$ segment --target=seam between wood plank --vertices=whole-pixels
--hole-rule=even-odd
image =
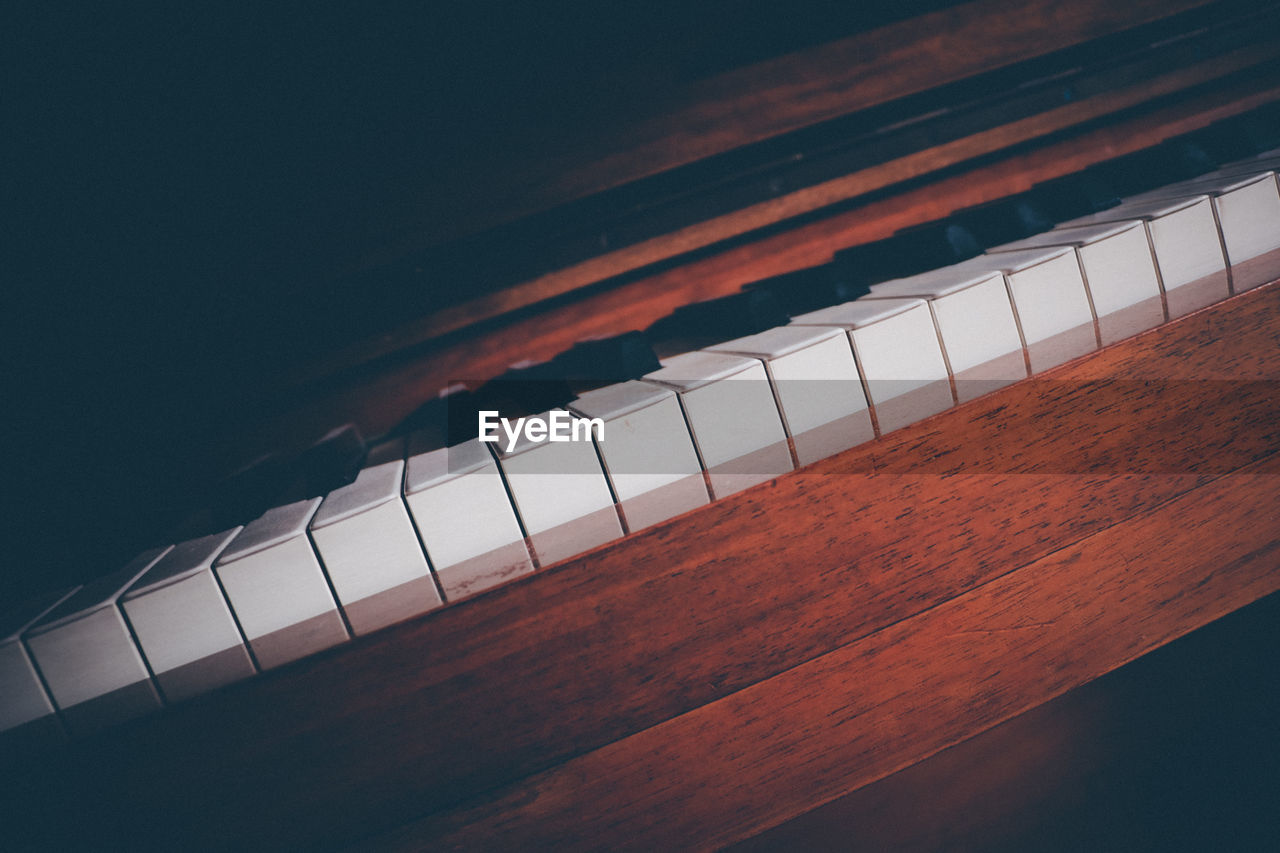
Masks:
[[[420,819],[423,823],[453,812],[463,812],[470,808],[482,808],[484,803],[492,802],[509,792],[535,784],[538,778],[547,778],[573,763],[587,760],[594,754],[635,738],[654,737],[661,730],[705,715],[742,699],[745,693],[767,689],[770,683],[785,678],[803,668],[812,668],[817,662],[843,652],[851,652],[853,646],[875,641],[895,631],[900,632],[906,625],[948,608],[961,608],[967,599],[974,599],[1003,581],[1007,582],[1014,575],[1038,564],[1047,564],[1044,571],[1049,571],[1054,558],[1073,550],[1087,550],[1081,546],[1094,545],[1137,520],[1152,524],[1176,505],[1182,505],[1207,491],[1218,491],[1224,480],[1246,476],[1274,478],[1273,483],[1280,483],[1280,472],[1264,470],[1280,458],[1280,454],[1274,452],[1249,464],[1220,475],[1202,484],[1156,504],[1121,521],[1102,529],[971,588],[956,596],[889,624],[820,655],[816,656],[699,707],[576,756],[514,782],[477,796],[463,805]],[[932,748],[930,752],[913,756],[902,764],[859,782],[856,786],[834,792],[824,800],[813,802],[804,809],[775,820],[773,825],[862,786],[979,733],[1017,714],[1043,703],[1081,683],[1084,679],[1060,687],[1029,704],[994,719],[981,728],[969,731],[957,739]],[[1103,670],[1090,676],[1095,677],[1120,666],[1195,628],[1179,629],[1177,633],[1164,637],[1154,644],[1145,644],[1128,656],[1109,662]],[[1242,560],[1265,551],[1274,551],[1278,546],[1274,543],[1249,552],[1236,559]],[[1013,627],[1020,630],[1035,626],[1019,625]],[[717,843],[735,840],[731,838],[721,838]],[[1218,501],[1230,501],[1229,496]]]
[[[886,201],[875,201],[855,211],[835,213],[818,222],[797,225],[783,234],[764,237],[777,263],[753,262],[754,275],[741,270],[729,275],[714,269],[744,251],[731,246],[709,258],[690,258],[684,263],[697,268],[683,275],[698,279],[699,293],[685,294],[689,302],[726,294],[747,282],[830,260],[832,246],[856,245],[888,236],[896,229],[920,222],[905,211],[936,204],[936,197],[963,193],[933,215],[935,219],[967,205],[982,203],[1031,188],[1032,183],[1077,170],[1102,159],[1119,156],[1145,146],[1131,142],[1142,133],[1132,131],[1132,125],[1158,125],[1161,139],[1191,130],[1275,100],[1280,94],[1280,87],[1254,88],[1225,100],[1218,92],[1188,104],[1177,104],[1118,126],[1097,129],[1037,153],[1017,155],[1010,161],[1020,167],[1019,178],[998,192],[986,191],[985,182],[997,172],[991,167],[978,167]],[[457,309],[452,308],[380,337],[374,345],[355,345],[291,378],[307,383],[349,368],[367,380],[361,369],[396,352],[429,345],[432,338],[449,331],[435,320]],[[606,293],[582,296],[584,303],[624,299],[627,303],[651,301],[679,284],[680,271],[659,270],[613,288]],[[428,383],[440,386],[455,379],[482,380],[506,365],[438,367],[438,355],[429,365],[421,360],[395,368],[400,385],[414,382],[405,374],[441,373]],[[615,318],[628,316],[624,308],[606,306],[608,310],[594,313],[592,323],[577,330],[577,337],[618,333],[634,325],[645,325],[662,314],[650,312],[621,324]],[[500,334],[514,336],[524,355],[536,360],[554,355],[560,345],[539,349],[509,326]],[[363,381],[350,391],[356,395],[343,418],[354,419],[357,411],[367,411],[371,383]],[[799,252],[779,247],[780,242],[798,239],[820,242],[829,248]],[[601,283],[622,272],[617,270],[590,276],[570,289]],[[536,317],[513,320],[514,327],[546,323],[544,311]],[[385,423],[369,425],[372,432],[387,428],[405,413],[396,411]],[[660,293],[624,295],[633,291],[646,291],[661,284]],[[1078,152],[1083,146],[1095,152],[1091,157]],[[275,436],[279,427],[272,427],[267,434]]]
[[[202,715],[198,710],[194,715],[179,713],[168,720],[161,720],[158,725],[146,730],[148,737],[158,736],[160,740],[177,746],[182,742],[174,740],[174,735],[185,736],[198,732],[190,723],[208,722],[215,719],[228,724],[234,731],[237,721],[249,723],[236,710],[238,698],[243,697],[254,701],[245,704],[256,714],[266,711],[266,718],[277,716],[281,725],[293,724],[293,730],[268,742],[262,743],[260,725],[249,741],[265,746],[261,756],[249,760],[247,767],[272,767],[272,755],[281,758],[294,754],[294,746],[303,749],[320,747],[326,750],[335,747],[342,756],[342,749],[349,749],[354,731],[349,723],[354,720],[360,726],[369,723],[376,725],[390,724],[395,732],[395,726],[405,722],[403,713],[400,717],[383,715],[362,716],[361,700],[366,692],[377,695],[389,705],[412,703],[419,700],[398,693],[394,690],[381,688],[377,682],[387,677],[402,678],[411,673],[403,667],[405,660],[392,652],[398,641],[407,642],[406,648],[420,652],[431,649],[433,644],[450,645],[457,635],[457,631],[418,631],[428,624],[425,619],[421,624],[392,631],[373,643],[376,648],[369,648],[369,644],[363,644],[363,648],[354,644],[346,649],[347,654],[336,653],[317,665],[301,662],[294,674],[279,674],[286,676],[256,683],[254,691],[247,686],[239,692],[233,691],[219,697],[211,697],[212,704],[205,709],[219,712],[213,716],[206,712]],[[1206,347],[1199,355],[1185,359],[1189,373],[1184,372],[1186,378],[1193,378],[1198,370],[1209,369],[1212,375],[1215,368],[1227,368],[1230,374],[1253,374],[1259,366],[1269,366],[1270,362],[1263,356],[1272,350],[1261,350],[1260,340],[1268,342],[1274,338],[1277,319],[1275,300],[1280,293],[1273,288],[1262,288],[1234,298],[1234,304],[1227,306],[1220,304],[1205,310],[1205,315],[1199,319],[1181,319],[1164,328],[1167,334],[1160,339],[1137,343],[1123,342],[1106,351],[1097,353],[1082,362],[1104,372],[1114,372],[1125,377],[1136,376],[1142,379],[1152,367],[1162,368],[1174,362],[1182,365],[1184,352],[1192,347]],[[531,602],[559,601],[585,590],[583,597],[566,599],[580,610],[602,602],[607,606],[631,595],[628,589],[614,585],[604,587],[607,598],[599,595],[602,589],[598,582],[602,574],[591,567],[599,557],[605,556],[605,568],[622,566],[619,555],[623,552],[633,555],[637,552],[623,549],[617,554],[607,555],[598,554],[581,561],[576,571],[567,571],[571,583],[555,582],[543,586],[553,589],[555,598],[528,596],[531,586],[525,585],[517,596],[505,596],[500,592],[495,593],[494,603],[500,606],[481,607],[477,602],[471,609],[498,619],[478,620],[470,617],[461,621],[447,620],[457,625],[480,627],[505,623],[510,615],[520,615],[510,605]],[[305,709],[299,718],[281,718],[274,706],[279,703],[282,708],[296,708],[299,697],[305,700],[324,684],[323,678],[333,676],[347,678],[346,670],[334,665],[341,659],[345,664],[370,668],[369,677],[365,677],[353,696],[334,697],[345,710],[339,715],[313,714]],[[914,433],[889,444],[888,450],[899,455],[914,453],[916,448],[926,455],[932,455],[938,448],[964,441],[964,436],[978,436],[985,433],[985,418],[956,413],[948,423],[959,428],[958,433],[950,439],[930,438],[946,435],[932,427],[914,430]],[[803,510],[808,504],[797,500],[798,488],[794,486],[775,493],[766,488],[759,491],[755,501],[738,501],[737,510],[745,513],[740,519],[751,518],[756,508],[776,495],[788,494],[792,510]],[[481,680],[501,675],[484,653],[469,662],[464,661],[466,668],[453,667],[453,675],[472,676],[466,674],[475,672]],[[523,686],[530,689],[541,689],[548,684],[552,691],[558,690],[560,675],[543,673]],[[1020,395],[1009,388],[996,393],[1005,395],[1010,399],[1040,400],[1051,409],[1056,405],[1053,401],[1056,395],[1026,394]],[[705,646],[698,646],[706,637],[689,636],[669,647],[686,655],[701,648],[705,651]],[[410,766],[406,774],[406,765],[387,768],[391,778],[412,780],[412,773],[419,772]],[[590,731],[604,731],[617,730],[615,722],[607,716],[590,722],[597,727]],[[1116,508],[1106,510],[1105,519],[1134,502],[1123,495],[1114,501],[1108,500],[1109,505],[1114,504]],[[726,660],[732,661],[741,650],[721,644],[714,651]],[[373,778],[366,778],[366,786],[374,792],[374,796],[394,796],[394,792],[380,789]],[[877,601],[876,608],[893,606],[888,615],[898,611],[897,605],[883,597],[871,596]],[[813,646],[809,639],[816,636],[822,642],[829,642],[810,630],[798,638],[806,646]],[[953,572],[953,578],[948,583],[948,588],[965,591],[958,580],[966,575]],[[804,479],[807,475],[809,485],[821,485],[822,479],[799,472],[792,476]],[[516,630],[497,637],[518,643],[522,631]],[[624,690],[644,691],[643,682],[634,684],[624,678]],[[1140,404],[1139,410],[1150,410],[1152,402],[1140,394],[1136,401]],[[446,718],[465,723],[465,717],[457,717],[458,707],[444,713]],[[1139,447],[1152,442],[1126,438],[1124,446]],[[487,708],[488,719],[493,720],[492,702],[485,706],[486,697],[481,689],[481,705]],[[645,576],[652,579],[667,578],[667,572],[648,571]],[[1255,406],[1248,422],[1252,424],[1258,423],[1260,409]],[[1244,442],[1245,453],[1255,453],[1259,451],[1249,449],[1259,442],[1253,440]],[[903,601],[913,602],[921,598],[922,592],[918,589]],[[727,519],[723,514],[704,517],[704,523]],[[1106,424],[1099,425],[1085,417],[1084,424],[1106,431]],[[577,748],[577,755],[585,754],[586,750],[569,746],[568,753],[561,749],[561,754],[570,755]],[[479,634],[473,632],[471,642],[482,641],[487,634],[481,630]],[[315,796],[321,798],[332,793],[321,786]],[[512,778],[526,778],[538,769],[527,770]],[[399,735],[414,737],[413,732],[401,726]],[[463,784],[468,793],[481,790],[478,786]],[[892,489],[880,489],[886,495],[897,494],[898,490],[895,485]],[[825,470],[833,473],[840,470],[840,466],[828,464]],[[422,696],[449,696],[447,692],[423,693]],[[555,765],[555,761],[540,765],[530,762],[526,768]],[[1151,489],[1143,488],[1134,492],[1137,497],[1149,493]],[[1081,403],[1085,412],[1090,410],[1089,401],[1086,397]],[[431,753],[429,749],[419,749],[419,757],[426,757]],[[417,767],[435,766],[427,761],[419,760]],[[484,790],[495,790],[508,783],[501,782]],[[805,603],[806,613],[814,616],[814,609]],[[992,409],[992,413],[1002,411],[1006,406],[1002,404]],[[1005,552],[995,553],[987,546],[988,556],[998,556]],[[682,529],[695,530],[694,526],[685,522]],[[560,613],[572,612],[574,607],[565,608],[561,607]],[[707,588],[703,584],[693,589],[694,593]],[[822,544],[811,538],[806,540],[815,546]],[[231,711],[229,719],[223,719],[222,712]],[[679,645],[689,639],[695,640],[694,644]],[[998,448],[987,451],[987,456],[998,452]],[[661,673],[650,672],[650,677],[656,675],[661,681]],[[804,482],[799,482],[800,490],[807,488]],[[688,589],[689,585],[682,582],[679,588]],[[367,822],[366,827],[375,825],[376,820]],[[1204,442],[1197,442],[1190,447],[1200,447]],[[1022,560],[1036,559],[1024,554]],[[967,491],[970,495],[976,491],[970,486]],[[686,568],[676,575],[696,569]],[[759,683],[765,679],[757,677],[753,683]],[[909,500],[913,492],[906,490],[906,495]],[[1207,445],[1205,449],[1210,450],[1218,445]],[[1046,508],[1042,505],[1037,511],[1043,513]],[[1148,499],[1147,505],[1153,505],[1156,501]],[[717,701],[717,697],[704,700],[708,702]],[[235,744],[232,740],[227,745],[234,749]],[[1181,452],[1183,457],[1188,453],[1185,447]],[[836,496],[837,492],[827,492],[828,496]],[[363,731],[357,739],[363,743]],[[741,519],[737,529],[744,529]],[[1033,405],[1029,411],[1040,411]],[[957,593],[953,590],[949,596],[953,598]],[[514,747],[517,751],[523,747],[518,744]],[[535,715],[546,708],[534,710]],[[291,804],[296,812],[298,803]],[[625,705],[622,710],[627,710],[632,705]],[[1213,346],[1206,346],[1216,341],[1220,342]],[[382,650],[377,649],[375,645],[383,645]],[[243,755],[239,764],[245,764]],[[678,714],[665,718],[675,719]],[[376,745],[378,736],[372,738]],[[1065,365],[1061,370],[1070,371]],[[1241,467],[1238,463],[1232,470]],[[1030,552],[1030,547],[1021,549]],[[359,778],[360,770],[354,775]],[[1124,494],[1134,490],[1126,489]],[[919,585],[913,582],[913,589]],[[903,433],[913,433],[910,429]],[[573,564],[565,564],[567,569]],[[788,643],[795,641],[794,636]],[[800,517],[794,514],[790,518]],[[923,559],[929,559],[926,553]],[[478,779],[486,778],[482,775]]]

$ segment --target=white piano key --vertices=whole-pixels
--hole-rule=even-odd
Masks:
[[[864,390],[847,334],[841,329],[797,325],[780,327],[713,346],[707,349],[761,359],[771,382],[786,431],[791,438],[798,464],[806,465],[872,439],[874,432]]]
[[[63,737],[61,725],[56,716],[55,708],[21,638],[24,632],[77,591],[77,587],[26,604],[0,616],[0,738],[6,750],[11,746],[40,748]]]
[[[709,494],[687,424],[674,391],[639,381],[629,381],[585,392],[569,406],[572,412],[586,418],[600,418],[605,425],[604,437],[597,445],[607,476],[617,497],[619,509],[629,531],[635,531],[708,503]]]
[[[950,380],[937,331],[927,304],[921,299],[864,298],[792,318],[793,325],[833,326],[847,330],[863,376],[881,434],[903,427],[949,408],[954,401]]]
[[[1092,309],[1074,250],[1064,246],[983,255],[957,265],[966,269],[999,270],[1005,276],[1029,360],[1031,372],[1035,374],[1096,349],[1098,345]]]
[[[122,596],[121,605],[166,701],[180,701],[250,676],[256,671],[238,628],[212,570],[213,562],[241,530],[237,528],[178,544],[139,579]]]
[[[1213,199],[1232,272],[1232,284],[1235,292],[1240,293],[1280,278],[1280,189],[1274,172],[1228,181],[1214,191]]]
[[[486,446],[474,438],[452,448],[432,447],[422,435],[411,440],[405,483],[405,498],[434,572],[447,600],[456,601],[534,570],[521,529],[497,465]]]
[[[871,286],[871,297],[914,297],[927,299],[942,342],[943,352],[955,381],[957,400],[964,402],[1027,376],[1023,344],[1003,274],[997,271],[967,270],[951,266],[910,277]]]
[[[348,640],[348,633],[307,534],[307,527],[320,502],[319,497],[273,508],[248,525],[229,544],[213,565],[260,669],[270,669]]]
[[[71,732],[78,734],[90,733],[161,708],[161,700],[117,602],[121,594],[168,552],[168,547],[146,551],[119,571],[91,583],[56,607],[26,633],[25,642]]]
[[[794,468],[785,432],[763,364],[759,360],[699,350],[662,360],[662,369],[646,375],[643,380],[672,389],[677,393],[702,464],[707,472],[713,497],[720,498],[773,478]]]
[[[576,555],[622,535],[621,523],[593,441],[532,441],[522,436],[510,451],[505,439],[493,445],[514,502],[540,566],[545,566]],[[552,411],[534,417],[548,422]]]
[[[401,495],[405,464],[401,458],[364,468],[352,483],[326,495],[310,524],[312,538],[353,633],[358,636],[438,607],[443,604]]]
[[[1163,288],[1169,317],[1175,318],[1222,300],[1230,294],[1226,262],[1210,198],[1206,194],[1181,199],[1155,200],[1128,204],[1059,224],[1059,229],[1129,220],[1140,220],[1145,223]]]
[[[1125,203],[1184,197],[1206,194],[1212,198],[1231,274],[1233,291],[1239,293],[1280,278],[1280,189],[1275,171],[1261,171],[1191,181],[1159,189],[1126,199]]]
[[[1145,228],[1140,221],[1130,220],[1054,230],[991,249],[989,253],[1059,246],[1069,246],[1076,250],[1097,319],[1101,345],[1108,345],[1159,325],[1165,320],[1159,281]]]

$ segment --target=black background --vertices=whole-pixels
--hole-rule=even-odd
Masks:
[[[571,145],[576,133],[658,105],[677,87],[716,73],[943,5],[937,2],[741,2],[601,4],[579,2],[419,4],[382,7],[271,3],[254,8],[29,4],[9,21],[4,75],[11,251],[6,278],[4,354],[8,407],[9,497],[0,563],[0,602],[110,572],[178,519],[215,477],[209,448],[233,443],[273,401],[266,394],[280,374],[318,355],[402,322],[469,283],[452,279],[409,293],[375,285],[344,291],[340,277],[423,222],[449,222],[451,210],[468,207],[468,180],[503,159]]]
[[[272,378],[287,368],[397,321],[403,294],[390,290],[344,293],[331,285],[407,221],[448,215],[458,169],[519,152],[531,137],[551,147],[577,130],[653,103],[682,83],[922,11],[942,3],[714,2],[405,5],[393,9],[270,2],[250,11],[212,3],[207,8],[26,5],[7,17],[1,78],[5,124],[6,264],[2,274],[6,488],[0,568],[0,604],[116,569],[198,495],[209,477],[207,448],[253,421]],[[1167,736],[1130,769],[1072,790],[1068,806],[1050,815],[1013,848],[1094,846],[1194,848],[1214,835],[1173,833],[1204,814],[1224,816],[1240,833],[1228,847],[1250,848],[1273,834],[1274,762],[1252,760],[1274,741],[1275,674],[1247,651],[1274,646],[1276,600],[1249,611],[1258,625],[1208,653],[1191,685],[1175,666],[1161,687],[1140,681],[1137,730],[1162,713]],[[1138,678],[1189,644],[1193,639],[1140,665]],[[428,310],[436,294],[412,294],[417,310]],[[1130,785],[1119,805],[1111,783]]]

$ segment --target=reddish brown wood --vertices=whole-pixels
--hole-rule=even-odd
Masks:
[[[140,819],[129,803],[144,801],[187,835],[225,843],[310,843],[355,838],[472,801],[492,790],[723,699],[947,601],[1181,497],[1279,450],[1280,288],[1272,284],[1102,351],[1040,380],[1023,382],[920,424],[473,599],[82,744],[30,771],[35,800],[55,808],[85,802],[134,830]],[[1061,668],[1062,679],[1085,677],[1114,665],[1103,651]],[[1155,633],[1184,629],[1144,606],[1132,615]],[[1185,588],[1186,606],[1214,614],[1225,598]],[[1090,384],[1075,377],[1085,371],[1122,381]],[[1230,548],[1206,527],[1206,548]]]
[[[410,826],[370,846],[376,850],[519,845],[560,849],[707,849],[748,836],[839,794],[869,783],[1125,663],[1280,587],[1280,468],[1274,455],[1019,569],[941,605],[725,698],[527,779],[475,806]]]
[[[425,238],[443,239],[552,206],[703,158],[907,95],[1043,55],[1209,4],[1204,0],[1137,0],[1124,4],[1089,2],[1064,4],[1048,1],[981,0],[901,22],[653,94],[600,121],[552,132],[501,149],[506,162],[498,162],[479,140],[475,156],[454,166],[421,191],[417,219],[407,223],[399,247],[420,245]]]
[[[419,322],[420,334],[435,335],[447,333],[572,291],[603,280],[664,261],[921,176],[1075,126],[1081,125],[1172,93],[1186,90],[1271,60],[1276,54],[1276,43],[1263,42],[1181,68],[1172,69],[1162,75],[981,132],[687,226],[673,232],[599,255],[442,310]]]
[[[732,293],[748,282],[829,261],[836,249],[878,240],[906,227],[946,216],[952,211],[1026,190],[1033,185],[1145,147],[1280,98],[1280,87],[1253,82],[1239,83],[1109,126],[1091,131],[844,212],[575,299],[557,307],[506,321],[457,341],[438,341],[408,361],[350,373],[306,392],[301,402],[269,424],[254,424],[252,439],[229,448],[228,466],[267,450],[304,444],[311,439],[317,423],[359,422],[369,435],[388,430],[417,405],[454,381],[481,382],[499,374],[516,358],[548,359],[582,339],[642,328],[683,304]],[[428,326],[415,325],[314,366],[316,376],[351,367],[377,354],[401,350],[430,336]]]
[[[1271,761],[1280,709],[1273,657],[1268,653],[1280,635],[1280,595],[1273,594],[1125,666],[877,782],[851,792],[730,848],[735,853],[768,853],[780,850],[835,851],[997,851],[1266,848],[1276,833],[1280,774]]]

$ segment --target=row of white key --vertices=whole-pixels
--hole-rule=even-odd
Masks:
[[[71,732],[94,731],[298,659],[442,605],[441,587],[451,599],[461,598],[533,569],[524,536],[491,453],[476,441],[465,447],[428,451],[403,459],[403,451],[371,462],[351,484],[319,498],[274,508],[246,526],[144,554],[123,569],[17,620],[0,649],[0,731],[25,727],[47,728],[56,707]],[[419,535],[436,567],[433,578]]]
[[[1064,223],[1064,229],[991,250],[988,254],[949,268],[875,286],[870,297],[792,319],[792,325],[672,358],[644,380],[675,391],[712,497],[719,498],[873,437],[872,411],[882,434],[1060,363],[1164,322],[1166,315],[1161,265],[1175,290],[1174,317],[1229,295],[1223,239],[1204,230],[1205,215],[1216,196],[1205,196],[1199,206],[1179,204],[1176,217],[1163,222],[1128,207],[1129,219]],[[663,427],[656,407],[647,428],[649,447],[625,438],[598,448],[629,530],[646,526],[655,507],[661,518],[697,506],[703,499],[694,482],[680,498],[660,499],[658,488],[693,475],[692,460],[670,467],[653,448],[667,442],[667,456],[677,457],[674,435],[681,434],[679,448],[688,450],[670,402]],[[585,417],[630,418],[662,398],[627,385],[590,393],[572,407]],[[557,525],[585,525],[586,513],[558,513]],[[538,499],[555,501],[555,478],[549,478]],[[598,513],[606,506],[602,496],[590,509]],[[788,438],[796,455],[788,459]],[[590,542],[608,541],[608,532]],[[627,459],[610,464],[610,455]]]
[[[1194,310],[1280,275],[1280,193],[1272,161],[1255,159],[1152,193],[951,267],[874,286],[868,297],[794,318],[790,325],[670,359],[646,378],[584,393],[569,406],[576,415],[603,421],[605,437],[589,442],[536,443],[525,440],[492,453],[477,440],[450,448],[395,445],[374,456],[353,483],[326,496],[273,509],[246,526],[143,555],[122,570],[11,624],[0,646],[0,731],[49,720],[57,707],[73,731],[93,730],[212,689],[424,612],[577,554],[850,447],[1007,384]]]

